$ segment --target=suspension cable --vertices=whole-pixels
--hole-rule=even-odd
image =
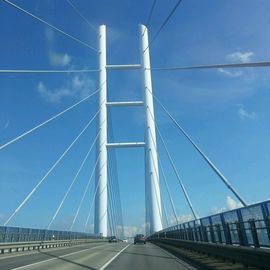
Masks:
[[[178,219],[176,212],[175,206],[173,200],[170,190],[164,170],[160,157],[157,150],[157,146],[154,142],[153,134],[152,133],[151,128],[150,130],[150,136],[153,143],[155,147],[155,149],[157,153],[158,160],[159,166],[160,167],[163,178],[167,192],[168,193],[170,202],[173,212],[176,222],[177,226],[179,224]]]
[[[169,226],[169,220],[167,210],[165,206],[165,205],[162,195],[161,197],[161,203],[165,217],[166,222],[167,226],[168,229]]]
[[[111,202],[112,218],[112,222],[114,223],[116,236],[120,235],[119,234],[118,228],[117,224],[119,223],[117,207],[116,206],[115,193],[112,187],[113,187],[112,180],[113,180],[112,169],[110,164],[110,160],[109,159],[108,166],[108,189],[109,201]]]
[[[163,137],[155,120],[153,116],[151,111],[150,111],[148,107],[146,108],[149,110],[151,117],[153,120],[155,124],[155,126],[161,139],[163,145],[174,171],[180,185],[186,199],[193,215],[196,221],[198,218],[192,205],[191,201],[183,183],[176,167],[168,149]]]
[[[84,229],[84,233],[85,232],[90,218],[92,208],[94,204],[95,199],[100,183],[101,177],[99,176],[98,184],[97,185],[95,190],[94,195],[92,199],[92,203],[91,201],[89,212],[85,223]],[[107,164],[105,163],[100,167],[102,168]],[[106,185],[104,188],[105,188],[108,186]],[[103,190],[102,191],[103,193]]]
[[[240,63],[218,64],[207,65],[189,66],[180,66],[168,67],[152,68],[148,68],[148,70],[157,71],[176,71],[187,70],[206,69],[212,69],[231,68],[241,68],[260,67],[269,67],[270,65],[270,61],[264,61],[260,62],[256,62]]]
[[[115,149],[111,149],[108,151],[108,155],[109,165],[111,170],[112,184],[113,188],[112,190],[113,194],[115,194],[116,207],[116,211],[119,228],[118,228],[120,232],[120,236],[123,237],[124,235],[123,218],[122,211],[122,207],[119,186],[118,174],[117,167],[117,163],[116,158]],[[108,133],[110,141],[114,141],[114,137],[113,126],[112,121],[111,112],[109,109],[108,114],[109,134]]]
[[[148,29],[151,19],[152,19],[152,15],[155,7],[156,5],[157,0],[153,0],[151,8],[146,22],[146,26]],[[143,34],[141,35],[144,36],[146,29],[145,27]]]
[[[82,197],[78,207],[75,215],[73,219],[72,223],[70,227],[70,230],[71,232],[76,221],[82,206],[84,200],[89,188],[90,184],[92,181],[96,168],[100,158],[100,151],[99,153],[94,166],[92,170],[91,174],[86,186]],[[102,145],[105,143],[104,141]]]
[[[119,189],[116,172],[115,171],[115,165],[111,156],[112,151],[114,151],[114,149],[110,149],[108,153],[108,157],[109,163],[108,161],[109,173],[109,191],[111,188],[112,200],[113,208],[117,225],[117,231],[118,235],[121,235],[119,226],[123,227],[122,226],[121,221],[121,215],[122,215],[120,198]]]
[[[152,173],[151,175],[151,180],[153,184],[155,193],[156,200],[158,207],[160,217],[161,223],[162,221],[162,211],[160,207],[160,203],[162,204],[162,201],[161,194],[159,194],[160,200],[160,202],[158,200],[158,195],[156,185],[156,180],[155,182]],[[155,163],[153,162],[155,174],[156,174],[156,178],[158,181],[159,176],[158,175],[157,169]],[[154,160],[152,151],[150,148],[149,150],[152,160]],[[168,224],[168,218],[166,213],[166,218]],[[165,207],[164,208],[165,210]]]
[[[149,43],[147,47],[144,51],[145,52],[152,44],[158,36],[162,30],[168,22],[173,15],[174,13],[175,12],[182,1],[183,0],[178,0],[178,1],[170,12],[169,14],[164,21],[152,39]]]
[[[94,95],[100,91],[100,88],[99,88],[92,93],[74,104],[66,109],[57,114],[43,122],[34,127],[18,136],[11,140],[0,146],[0,150],[4,149],[4,148],[13,143],[21,139],[27,135],[31,133],[36,130],[52,121],[60,116],[74,108],[83,102],[87,100]]]
[[[172,197],[168,184],[167,179],[164,172],[163,166],[161,162],[160,158],[158,158],[159,162],[159,165],[161,169],[161,171],[165,185],[167,193],[168,193],[170,202],[173,212],[176,222],[177,226],[179,224],[178,219],[176,212],[175,206],[173,201]]]
[[[58,28],[37,16],[33,14],[19,6],[8,0],[1,0],[3,1],[19,10],[24,13],[30,16],[40,22],[46,25],[60,33],[70,38],[78,43],[79,43],[85,46],[94,51],[98,52],[98,50],[85,42],[73,36]]]
[[[66,0],[66,1],[77,14],[89,25],[91,29],[95,31],[97,34],[98,32],[94,26],[90,23],[88,19],[87,20],[85,16],[83,16],[83,15],[77,7],[73,4],[71,0]]]
[[[59,163],[65,156],[86,130],[94,120],[98,114],[100,112],[98,111],[90,120],[82,130],[72,142],[68,147],[62,154],[55,162],[45,174],[42,178],[36,185],[32,190],[25,198],[21,203],[15,210],[3,225],[6,226],[20,209],[24,206],[38,188],[46,179],[49,175]]]
[[[115,233],[113,229],[112,220],[112,214],[111,214],[112,212],[110,203],[109,202],[108,215],[108,222],[110,231],[110,235],[112,236],[116,234]]]
[[[90,147],[81,164],[76,174],[68,188],[64,196],[57,209],[48,226],[47,225],[47,230],[50,229],[50,228],[58,214],[62,207],[73,186],[76,181],[77,180],[80,173],[93,148],[100,134],[100,131],[99,131],[94,139],[94,140]]]
[[[116,160],[113,155],[114,153],[115,155],[115,150],[110,148],[108,156],[109,160],[109,166],[111,167],[111,177],[112,181],[111,184],[113,188],[112,189],[113,194],[115,194],[114,198],[115,202],[115,206],[117,218],[117,224],[118,222],[117,228],[121,237],[123,237],[124,233],[123,223],[122,212],[121,202],[120,197],[119,186],[117,169]],[[112,166],[110,166],[111,163]]]
[[[107,186],[108,188],[109,208],[111,213],[111,222],[114,229],[114,235],[118,237],[119,233],[118,232],[117,222],[118,224],[117,217],[115,203],[115,201],[113,195],[111,179],[111,172],[109,168],[108,173],[109,177],[108,178],[108,183],[109,185]]]
[[[243,206],[247,206],[247,204],[244,200],[235,189],[231,184],[229,181],[222,173],[213,163],[206,155],[198,146],[187,133],[182,127],[176,120],[169,112],[164,106],[161,102],[154,94],[149,91],[161,107],[163,110],[169,117],[175,125],[188,140],[213,170],[218,176],[226,186],[238,199],[243,205]]]
[[[98,72],[101,70],[97,69],[81,69],[59,70],[50,70],[32,69],[2,69],[1,68],[0,73],[8,73],[15,74],[13,73],[24,74],[37,74],[35,73],[42,74],[47,74],[47,73],[51,74],[68,73],[83,73]]]

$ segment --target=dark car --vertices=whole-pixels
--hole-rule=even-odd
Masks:
[[[146,239],[144,235],[142,234],[137,234],[134,238],[134,244],[138,243],[142,243],[146,244]]]
[[[111,238],[110,236],[108,242],[112,243],[113,242],[117,242],[117,238],[115,236],[111,236]]]

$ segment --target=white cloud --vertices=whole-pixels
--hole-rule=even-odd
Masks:
[[[229,196],[227,196],[226,199],[226,206],[227,210],[231,210],[242,207],[243,206],[241,202],[238,202],[233,199]]]
[[[219,208],[217,207],[213,207],[210,212],[209,215],[213,215],[221,213],[227,210],[225,209],[227,208],[223,207]]]
[[[250,62],[252,57],[255,54],[252,52],[234,52],[225,56],[226,60],[230,62],[235,62],[246,63]],[[219,71],[219,72],[227,76],[234,78],[242,76],[245,73],[242,71],[237,70],[237,71],[221,68],[217,70]]]
[[[221,213],[227,211],[235,209],[242,207],[243,207],[242,203],[240,202],[238,202],[233,199],[229,196],[227,196],[225,202],[225,207],[213,207],[209,213],[209,215],[213,215]]]
[[[251,61],[251,57],[255,54],[252,52],[234,52],[230,54],[229,53],[226,57],[226,60],[234,62],[237,62],[246,63]]]
[[[127,237],[133,237],[137,234],[144,234],[145,236],[146,232],[145,234],[146,228],[146,224],[144,223],[140,225],[126,226],[128,225],[124,226],[123,225],[124,232],[124,236]],[[118,228],[121,229],[121,227]]]
[[[125,237],[132,237],[139,233],[145,234],[145,229],[142,230],[142,228],[137,226],[124,226],[124,233]]]
[[[230,71],[226,69],[221,68],[217,70],[219,71],[219,72],[226,75],[230,77],[239,77],[243,75],[243,72],[241,71]]]
[[[52,90],[48,90],[44,84],[44,83],[40,81],[38,84],[37,89],[37,90],[41,96],[45,98],[48,102],[54,103],[58,103],[63,97],[70,96],[71,94],[71,92],[67,89],[64,88]]]
[[[243,105],[239,105],[238,112],[238,116],[241,117],[239,118],[243,120],[248,119],[253,119],[253,120],[257,118],[257,114],[254,112],[248,112],[248,111],[244,109]]]
[[[48,54],[49,58],[50,64],[54,66],[66,66],[70,64],[71,60],[71,56],[65,53],[66,54],[56,53],[55,51],[49,50]]]
[[[68,79],[64,86],[57,88],[53,89],[49,89],[45,86],[44,82],[41,81],[38,83],[37,90],[41,96],[42,97],[47,101],[51,103],[60,103],[63,98],[70,97],[76,98],[78,99],[83,98],[89,94],[91,90],[94,86],[94,82],[91,79],[84,75],[75,75]]]
[[[47,43],[48,49],[48,57],[49,61],[52,66],[67,66],[69,65],[71,61],[71,57],[69,54],[65,53],[60,53],[55,51],[54,47],[55,39],[55,35],[53,31],[49,28],[45,28],[45,38]]]
[[[187,222],[193,220],[194,220],[194,218],[192,214],[185,214],[177,216],[177,219],[179,224],[182,223]],[[169,216],[169,222],[170,226],[172,226],[177,224],[175,216],[171,216],[170,218]]]
[[[48,44],[51,45],[54,43],[54,38],[55,40],[54,33],[54,32],[51,28],[47,27],[45,29],[45,38]]]

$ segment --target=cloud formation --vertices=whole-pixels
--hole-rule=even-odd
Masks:
[[[220,67],[219,72],[224,74],[230,77],[239,77],[243,75],[243,72],[241,71],[230,71],[226,69],[221,68]]]
[[[182,223],[187,222],[193,220],[194,220],[194,218],[192,214],[181,214],[183,215],[178,215],[177,217],[178,223]],[[169,224],[170,226],[177,225],[176,219],[175,216],[170,216],[168,222],[169,220]]]
[[[86,97],[94,87],[94,83],[90,78],[85,75],[76,75],[71,77],[70,77],[62,87],[58,88],[50,89],[46,86],[44,82],[40,81],[39,82],[37,86],[37,90],[40,95],[47,101],[51,103],[57,103],[61,102],[63,98],[71,97],[74,98],[80,99]]]
[[[238,110],[238,115],[241,120],[250,119],[254,120],[255,119],[257,118],[257,114],[254,112],[249,112],[245,109],[244,109],[243,105],[240,104]]]
[[[50,63],[53,66],[68,66],[70,64],[71,60],[71,56],[65,53],[66,54],[56,53],[55,51],[49,50],[48,55]]]
[[[250,62],[252,57],[255,54],[252,52],[241,52],[237,51],[239,52],[234,52],[229,54],[225,56],[226,61],[239,63],[246,63]],[[243,71],[220,68],[221,69],[218,69],[219,72],[229,77],[235,78],[238,77],[242,76],[244,73]]]
[[[230,54],[229,53],[226,57],[226,60],[230,61],[235,62],[247,63],[251,61],[251,57],[255,54],[252,52],[234,52]]]
[[[229,196],[227,196],[226,199],[226,209],[229,210],[237,209],[238,208],[243,207],[243,206],[241,202],[238,202],[233,199]]]
[[[54,33],[50,28],[46,28],[45,31],[45,38],[47,43],[48,49],[48,57],[49,61],[52,66],[67,66],[69,65],[71,61],[71,57],[70,55],[66,53],[62,53],[56,52],[54,42],[55,44],[55,37]]]
[[[227,196],[225,202],[225,207],[213,207],[210,212],[209,214],[212,215],[221,213],[226,211],[233,210],[244,206],[241,204],[243,203],[235,201],[234,199],[229,196]]]

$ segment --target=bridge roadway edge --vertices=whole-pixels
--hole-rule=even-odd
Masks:
[[[195,242],[192,241],[166,238],[161,238],[159,239],[152,239],[147,241],[158,246],[185,260],[186,262],[191,264],[197,267],[206,267],[206,264],[202,263],[200,260],[196,260],[195,256],[191,256],[195,258],[192,258],[184,253],[183,250],[194,252],[201,255],[201,257],[204,255],[212,257],[213,261],[219,261],[235,263],[250,267],[255,267],[258,269],[270,270],[270,250],[268,249],[248,247],[233,246],[229,246],[222,244],[215,243]],[[219,268],[209,267],[205,269],[217,269]]]

